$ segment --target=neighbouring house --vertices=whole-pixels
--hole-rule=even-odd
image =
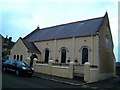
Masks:
[[[116,62],[116,75],[119,75],[120,77],[120,62]]]
[[[7,38],[9,37],[8,36],[4,37],[0,34],[1,40],[1,45],[2,51],[1,55],[2,53],[2,58],[6,58],[9,59],[10,55],[10,51],[14,45],[16,43],[12,41],[12,37]]]
[[[32,61],[33,65],[33,66],[36,72],[62,77],[71,78],[71,79],[75,77],[76,76],[80,76],[84,77],[84,81],[89,82],[93,82],[109,78],[115,76],[115,59],[113,51],[114,46],[110,27],[109,20],[107,12],[104,16],[81,21],[73,22],[45,28],[39,28],[39,27],[25,37],[23,38],[19,38],[15,45],[14,46],[11,51],[11,58],[19,60],[23,60],[29,64],[29,66]]]

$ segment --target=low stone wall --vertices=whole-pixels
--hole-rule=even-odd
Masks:
[[[74,75],[74,73],[83,74],[84,80],[86,82],[94,82],[110,78],[115,74],[111,73],[104,73],[104,74],[99,72],[99,68],[96,66],[91,65],[93,66],[91,66],[89,62],[87,62],[83,65],[85,66],[77,66],[73,64],[75,63],[71,62],[70,63],[68,66],[63,66],[55,65],[51,62],[53,61],[51,59],[48,64],[40,64],[34,63],[33,66],[34,70],[35,68],[35,72],[37,72],[51,75],[56,76],[68,78],[73,79]]]
[[[70,63],[69,66],[54,66],[52,65],[52,61],[51,61],[47,64],[34,64],[35,73],[36,72],[52,75],[62,77],[68,78],[72,79],[73,77],[73,63]]]
[[[47,64],[35,64],[34,68],[35,72],[37,72],[47,74],[51,74],[49,65]]]
[[[52,66],[51,69],[51,73],[52,75],[61,77],[72,78],[72,76],[70,74],[70,68],[68,67],[64,67],[60,66],[56,67],[58,66]]]
[[[89,82],[95,82],[99,80],[98,78],[99,76],[99,72],[98,68],[90,68],[90,77]]]
[[[111,78],[115,76],[115,75],[114,71],[113,73],[101,73],[99,72],[99,68],[95,66],[93,67],[94,66],[91,67],[89,62],[87,62],[86,64],[85,62],[84,73],[84,81],[89,82],[94,82],[103,80]]]

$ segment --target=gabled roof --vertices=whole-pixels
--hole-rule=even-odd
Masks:
[[[74,37],[85,36],[92,35],[96,35],[97,31],[98,32],[102,22],[104,18],[105,17],[98,17],[100,18],[96,18],[80,21],[74,22],[66,24],[59,25],[51,27],[44,28],[40,29],[38,28],[29,34],[25,37],[23,38],[26,40],[31,42],[40,41],[47,40],[56,39],[67,38]]]
[[[29,42],[25,40],[24,40],[21,38],[20,38],[26,47],[29,51],[29,52],[34,53],[40,53],[40,52],[36,46],[35,46],[33,42]]]

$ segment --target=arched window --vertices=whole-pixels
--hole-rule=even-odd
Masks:
[[[15,54],[13,59],[16,59],[16,55]]]
[[[21,62],[23,59],[23,55],[21,55],[20,58]]]
[[[17,55],[17,60],[19,60],[19,55]]]
[[[49,49],[45,50],[45,62],[48,63],[49,59],[49,50],[47,50]]]
[[[64,48],[62,48],[61,53],[61,63],[66,63],[66,49]]]
[[[109,37],[110,36],[106,35],[106,49],[109,50]]]
[[[88,50],[85,46],[82,50],[82,64],[85,64],[83,63],[88,62]]]

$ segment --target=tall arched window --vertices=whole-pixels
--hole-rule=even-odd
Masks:
[[[19,55],[17,55],[17,60],[19,60]]]
[[[45,62],[48,63],[49,59],[49,52],[48,48],[45,52]]]
[[[20,59],[22,62],[23,58],[23,55],[20,55]]]
[[[109,50],[109,37],[110,36],[106,35],[106,49]]]
[[[61,63],[66,63],[66,49],[64,47],[61,51]]]
[[[85,46],[82,50],[82,64],[85,64],[83,63],[88,62],[88,50]]]
[[[15,54],[13,59],[16,59],[16,55]]]

